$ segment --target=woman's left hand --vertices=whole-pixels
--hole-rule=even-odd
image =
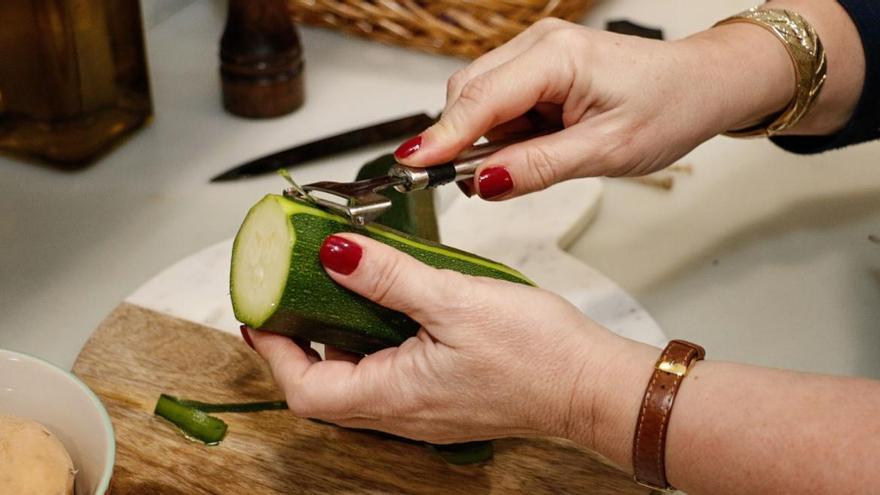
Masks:
[[[548,435],[575,437],[589,444],[591,402],[601,400],[603,378],[592,370],[609,370],[608,362],[628,343],[599,326],[562,298],[537,288],[432,268],[381,243],[351,233],[327,237],[320,255],[328,274],[338,283],[382,305],[406,313],[424,327],[399,346],[362,357],[328,348],[326,361],[304,350],[286,336],[249,330],[255,349],[268,360],[275,378],[296,416],[317,418],[345,426],[378,430],[439,444],[511,436]],[[576,411],[577,421],[571,422],[572,411]]]

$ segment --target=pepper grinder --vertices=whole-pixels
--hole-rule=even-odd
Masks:
[[[294,111],[302,105],[304,98],[302,48],[295,28],[285,4],[285,0],[229,0],[227,20],[220,43],[221,77],[224,108],[232,114],[250,118],[264,118],[280,116]]]

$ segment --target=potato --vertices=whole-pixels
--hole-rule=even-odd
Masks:
[[[0,415],[0,494],[33,495],[73,495],[75,470],[70,456],[60,441],[40,423],[24,418]]]

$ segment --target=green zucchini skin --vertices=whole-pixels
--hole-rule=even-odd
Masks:
[[[220,419],[209,415],[205,412],[184,403],[176,398],[165,394],[161,394],[154,409],[154,414],[164,418],[179,428],[187,438],[198,440],[208,445],[218,445],[226,435],[228,427],[226,423]]]
[[[384,348],[398,345],[418,331],[420,325],[404,314],[381,306],[336,284],[326,273],[319,259],[319,250],[324,240],[330,235],[344,232],[353,232],[364,235],[404,252],[433,267],[453,270],[469,275],[487,277],[534,286],[528,278],[512,268],[453,248],[410,236],[379,225],[369,225],[365,228],[353,226],[342,217],[327,212],[304,202],[277,195],[269,194],[252,208],[251,213],[263,202],[274,201],[284,210],[293,233],[290,267],[285,286],[273,312],[263,321],[252,321],[237,307],[235,281],[231,276],[231,291],[235,315],[243,323],[254,328],[315,341],[358,353],[371,353]],[[239,240],[237,235],[233,249],[233,263],[235,263]]]
[[[403,193],[399,192],[393,188],[389,188],[378,193],[392,200],[391,207],[376,220],[377,223],[419,238],[436,242],[440,240],[434,201],[434,190],[427,189]],[[387,175],[391,167],[397,163],[393,154],[384,154],[362,166],[357,175],[356,180],[368,179]]]

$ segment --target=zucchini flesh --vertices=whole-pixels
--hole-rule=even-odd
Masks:
[[[251,208],[234,241],[230,281],[232,303],[236,319],[252,328],[303,338],[360,353],[370,353],[386,347],[398,345],[417,332],[420,325],[404,314],[380,306],[338,285],[326,274],[319,260],[319,250],[326,236],[342,232],[357,232],[396,248],[431,266],[458,271],[469,275],[489,277],[524,284],[535,285],[517,270],[481,257],[374,224],[362,228],[353,226],[343,217],[327,212],[305,202],[269,194]]]

